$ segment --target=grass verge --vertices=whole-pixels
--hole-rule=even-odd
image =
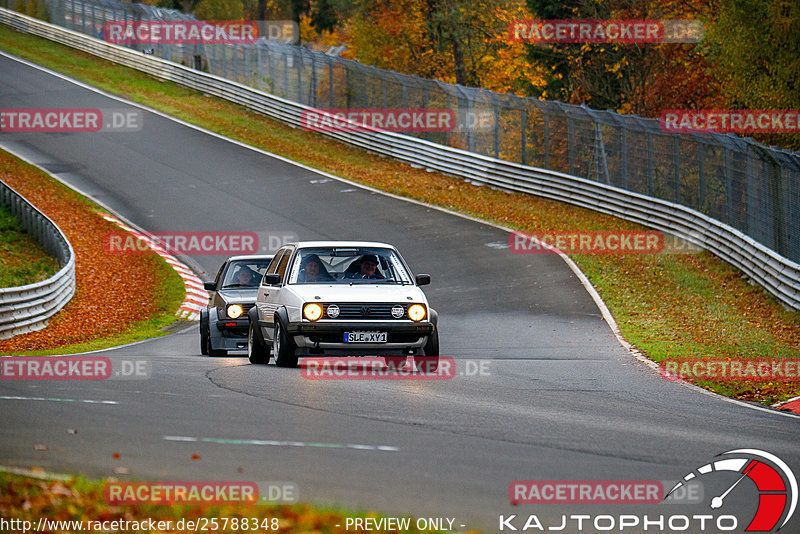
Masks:
[[[263,117],[234,104],[169,83],[36,37],[17,33],[6,27],[0,27],[0,48],[120,96],[136,101],[194,124],[313,167],[370,186],[525,231],[637,230],[643,227],[612,217],[558,202],[476,186],[457,179],[377,156]],[[763,290],[750,284],[739,271],[705,252],[697,254],[579,255],[572,256],[606,302],[626,338],[653,360],[692,358],[737,359],[746,358],[800,358],[800,313],[786,310]],[[755,382],[699,383],[704,387],[738,398],[769,404],[800,394],[800,384],[796,382]]]
[[[58,266],[57,262],[41,249],[33,237],[26,232],[18,218],[13,215],[9,206],[0,205],[0,288],[17,287],[42,281],[56,274]]]
[[[111,529],[115,532],[136,534],[152,531],[147,528],[134,528],[131,523],[151,519],[155,522],[171,520],[171,528],[156,528],[155,532],[195,532],[195,528],[187,527],[187,522],[192,521],[200,530],[235,533],[243,531],[309,533],[344,533],[353,531],[345,528],[347,518],[365,518],[380,519],[380,515],[367,511],[355,511],[304,504],[282,505],[107,505],[103,490],[107,481],[99,481],[78,477],[61,480],[51,480],[27,477],[0,472],[0,517],[7,520],[29,521],[35,528],[41,518],[46,518],[50,521],[82,521],[86,531],[87,522],[125,521],[129,523],[116,523],[123,528]],[[414,521],[409,521],[410,529],[380,529],[380,532],[396,533],[436,532],[417,529]],[[80,529],[73,527],[60,529],[52,527],[47,531],[58,532],[75,532]],[[219,528],[211,529],[214,519]],[[176,528],[182,519],[184,528]],[[242,520],[246,520],[248,527],[244,529]],[[250,528],[255,524],[263,528]]]
[[[111,255],[104,250],[104,236],[112,232],[120,232],[119,228],[97,215],[103,209],[33,166],[0,150],[0,178],[50,217],[64,232],[76,255],[76,293],[64,309],[53,317],[45,329],[0,341],[0,354],[42,355],[75,353],[100,349],[167,334],[161,329],[175,322],[175,313],[185,297],[183,281],[161,257],[155,254],[131,255]],[[122,277],[114,277],[109,273],[127,273]]]

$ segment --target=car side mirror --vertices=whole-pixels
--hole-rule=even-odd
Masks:
[[[216,291],[217,286],[215,282],[204,282],[204,289],[208,291]]]
[[[415,276],[416,285],[419,286],[427,285],[431,283],[431,278],[429,274],[419,274]]]
[[[280,283],[281,279],[281,275],[277,273],[269,273],[264,275],[263,279],[263,283],[267,285],[276,285]]]

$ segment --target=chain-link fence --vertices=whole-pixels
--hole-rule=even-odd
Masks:
[[[309,49],[260,39],[257,44],[137,45],[132,47],[168,60],[204,70],[290,100],[321,109],[366,109],[377,108],[450,109],[458,119],[451,131],[407,133],[426,140],[504,160],[575,175],[693,208],[738,230],[795,262],[800,262],[800,153],[772,148],[735,135],[668,133],[660,129],[658,120],[531,98],[525,98],[431,80],[368,66]],[[105,21],[195,20],[182,12],[115,0],[0,0],[0,4],[18,10],[29,2],[46,2],[50,22],[100,38]]]

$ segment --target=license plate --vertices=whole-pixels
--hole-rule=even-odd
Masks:
[[[344,332],[344,343],[387,343],[387,332],[361,331],[355,331],[353,332]]]

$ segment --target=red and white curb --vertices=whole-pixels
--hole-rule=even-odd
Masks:
[[[203,282],[190,268],[170,254],[166,249],[148,235],[131,227],[112,215],[105,213],[99,213],[103,218],[113,223],[148,245],[153,251],[164,259],[178,274],[184,282],[186,297],[176,314],[180,319],[196,321],[200,319],[200,310],[208,304],[209,294],[203,287]]]

